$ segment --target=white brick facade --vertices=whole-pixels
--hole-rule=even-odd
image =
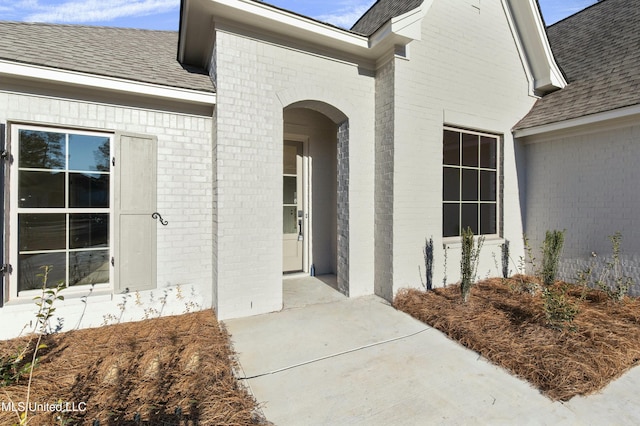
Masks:
[[[350,296],[373,293],[373,183],[370,178],[373,174],[374,78],[359,73],[358,64],[341,61],[266,42],[219,27],[216,31],[215,55],[217,96],[216,129],[214,156],[217,166],[216,201],[217,231],[215,277],[218,292],[217,309],[220,318],[251,315],[278,310],[282,307],[282,173],[283,109],[300,101],[312,101],[325,106],[327,115],[341,125],[343,116],[348,119],[348,169],[345,161],[338,161],[338,175],[348,180],[348,205],[339,194],[337,204],[339,219],[348,213],[349,225],[338,223],[338,276]],[[349,252],[341,257],[340,248]],[[338,193],[344,187],[338,181]]]
[[[348,123],[348,143],[337,142],[337,275],[343,291],[351,296],[375,293],[390,300],[399,288],[420,286],[419,267],[424,271],[422,250],[426,238],[433,236],[435,244],[435,283],[441,283],[445,274],[442,232],[442,133],[444,124],[496,134],[501,137],[500,239],[486,242],[478,274],[500,274],[500,243],[509,239],[512,256],[517,259],[523,252],[520,188],[521,148],[511,137],[511,128],[531,107],[536,99],[529,95],[530,84],[502,2],[491,2],[478,8],[469,4],[434,1],[423,20],[421,40],[410,43],[408,60],[391,54],[379,59],[379,69],[366,72],[366,66],[304,51],[220,25],[217,29],[212,60],[218,93],[216,138],[217,202],[216,284],[218,289],[217,307],[221,318],[250,315],[281,308],[281,225],[280,212],[283,109],[297,102],[327,106],[326,114],[337,124]],[[449,240],[447,280],[454,283],[459,277],[459,243]]]
[[[374,294],[391,300],[400,287],[420,287],[425,239],[434,237],[434,284],[459,280],[460,242],[455,238],[443,239],[443,127],[448,126],[495,135],[499,139],[498,236],[485,243],[478,274],[500,275],[500,245],[508,239],[513,259],[523,255],[524,147],[511,136],[511,128],[529,111],[535,100],[530,94],[533,81],[505,1],[479,2],[432,0],[407,15],[401,29],[368,38],[319,24],[255,2],[239,2],[222,7],[212,0],[209,19],[192,18],[193,28],[185,28],[179,53],[198,66],[205,66],[216,90],[214,107],[196,107],[186,101],[159,104],[130,95],[117,99],[114,94],[48,93],[43,96],[0,91],[0,122],[19,122],[116,132],[127,132],[158,137],[158,210],[170,225],[157,227],[157,287],[154,304],[167,288],[189,294],[200,307],[213,307],[221,319],[268,313],[282,308],[283,253],[283,140],[291,135],[307,149],[310,199],[309,226],[304,239],[308,251],[302,272],[336,273],[339,290],[351,297]],[[96,297],[90,325],[122,306],[123,295],[102,294]],[[72,323],[78,318],[83,306],[77,299],[59,312]],[[277,36],[279,28],[267,27],[280,19],[302,38]],[[0,310],[0,317],[33,310],[10,303]],[[186,300],[177,298],[163,312],[184,310]],[[146,311],[128,303],[127,316]],[[206,10],[190,9],[195,15]]]
[[[0,92],[0,123],[12,122],[84,130],[93,130],[109,132],[127,132],[158,137],[158,158],[157,209],[168,222],[167,226],[157,225],[157,289],[151,292],[143,292],[138,306],[130,296],[122,320],[143,319],[145,309],[160,309],[160,300],[166,291],[168,295],[163,314],[177,314],[189,309],[185,304],[191,301],[201,309],[212,306],[212,189],[211,116],[188,114],[108,104],[16,93]],[[10,301],[0,309],[0,321],[4,324],[0,331],[0,338],[16,335],[34,316],[36,307],[30,299],[25,301]],[[81,323],[82,327],[102,325],[105,321],[105,315],[121,316],[119,305],[125,296],[106,294],[91,294]],[[80,299],[89,292],[75,293],[71,289],[63,291],[67,294],[66,301],[58,303],[57,315],[65,320],[65,330],[76,326],[85,305]],[[178,296],[178,286],[183,297]]]
[[[442,283],[445,272],[442,232],[442,133],[444,125],[477,130],[498,135],[502,138],[502,150],[504,183],[502,201],[502,237],[509,240],[512,255],[516,260],[522,252],[522,224],[519,193],[523,184],[519,175],[521,146],[513,141],[510,129],[531,107],[536,99],[528,95],[528,81],[501,2],[483,2],[479,9],[468,2],[434,1],[422,23],[422,40],[410,43],[410,60],[395,59],[393,149],[393,242],[384,244],[392,249],[393,268],[384,268],[392,277],[388,289],[382,290],[386,297],[400,288],[420,286],[419,268],[424,273],[423,249],[426,238],[434,237],[434,284]],[[497,270],[492,253],[500,260],[500,240],[485,242],[478,273],[483,276],[490,270],[493,276],[500,273],[500,263]],[[452,241],[447,252],[447,282],[455,282],[459,277],[460,244]]]

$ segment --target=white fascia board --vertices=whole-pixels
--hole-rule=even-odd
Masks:
[[[604,112],[548,124],[513,131],[514,138],[522,138],[532,136],[537,136],[553,132],[576,128],[586,125],[600,123],[611,120],[624,118],[640,114],[640,105],[633,105],[633,106],[621,108]]]
[[[542,18],[535,0],[501,0],[517,46],[525,66],[527,76],[533,78],[530,82],[530,91],[532,95],[538,95],[564,88],[567,83],[554,58],[546,33]]]
[[[524,71],[527,78],[529,89],[529,95],[535,97],[535,79],[531,68],[528,62],[526,52],[519,35],[518,34],[517,27],[514,21],[513,15],[511,11],[507,0],[502,0],[501,2],[511,31],[513,36]]]
[[[426,0],[422,5],[404,14],[394,18],[384,24],[373,34],[369,38],[369,46],[372,50],[379,46],[392,44],[397,45],[406,45],[413,40],[421,40],[422,36],[422,31],[421,24],[426,12],[432,4],[433,0]]]
[[[187,18],[189,15],[189,7],[190,3],[189,1],[181,0],[180,14],[179,21],[178,59],[180,62],[184,62],[185,42],[185,37],[183,36],[183,32],[186,27],[187,23]]]
[[[404,14],[391,19],[391,31],[394,33],[412,40],[422,40],[422,21],[433,4],[433,0],[424,0],[420,6]]]
[[[367,38],[339,28],[330,26],[296,14],[265,4],[249,0],[210,0],[215,5],[221,5],[235,10],[235,13],[252,15],[258,17],[266,22],[271,21],[274,25],[273,30],[278,31],[284,30],[287,27],[305,31],[305,32],[312,33],[321,40],[325,39],[340,44],[344,44],[359,48],[368,48],[368,42]]]
[[[419,7],[390,21],[371,37],[360,35],[350,31],[339,28],[263,3],[250,0],[184,0],[188,7],[189,1],[195,1],[207,6],[204,10],[208,10],[214,20],[217,18],[264,30],[290,38],[319,45],[323,47],[351,55],[355,58],[362,58],[370,60],[377,60],[385,51],[379,47],[390,45],[406,45],[411,41],[420,37],[420,25],[424,12],[424,7]],[[187,26],[190,18],[183,19],[183,32],[188,35]],[[200,56],[208,54],[205,52],[198,52]],[[425,0],[430,4],[434,0]],[[191,11],[196,10],[195,6]]]
[[[548,40],[545,27],[536,0],[528,0],[529,7],[531,10],[535,26],[540,42],[541,48],[544,54],[544,59],[547,61],[548,73],[544,78],[541,77],[536,83],[536,89],[546,90],[550,87],[552,90],[566,88],[567,83],[555,59]]]
[[[179,101],[198,104],[215,105],[216,101],[216,94],[186,89],[158,85],[121,79],[71,71],[62,70],[27,64],[22,64],[4,60],[0,60],[0,75],[22,78],[28,78],[51,81],[63,84],[86,87],[130,94],[161,98],[174,101]]]

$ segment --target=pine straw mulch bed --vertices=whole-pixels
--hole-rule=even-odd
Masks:
[[[60,401],[74,403],[76,409],[86,402],[86,412],[66,412],[61,415],[66,424],[93,424],[97,418],[100,425],[248,425],[264,422],[256,413],[256,403],[233,375],[233,363],[228,334],[219,325],[212,310],[194,313],[50,335],[46,339],[47,348],[43,350],[37,367],[34,371],[30,399],[31,403],[54,404]],[[15,384],[0,389],[0,399],[3,403],[26,401],[28,375]],[[38,412],[29,415],[29,425],[44,425],[61,424],[60,413]],[[0,342],[0,355],[15,354],[16,348],[25,342],[24,338]],[[14,412],[0,410],[0,425],[18,424],[18,417]]]
[[[579,312],[571,326],[561,330],[549,327],[546,321],[541,293],[532,294],[521,290],[521,280],[492,278],[480,282],[472,287],[470,299],[466,305],[462,303],[459,285],[453,285],[427,292],[413,289],[400,290],[394,301],[395,307],[432,326],[501,367],[528,381],[553,400],[568,400],[576,395],[586,395],[596,392],[637,364],[640,359],[640,301],[636,298],[626,298],[620,303],[609,301],[602,291],[590,289],[581,301],[583,288],[570,285],[569,296],[578,306]]]

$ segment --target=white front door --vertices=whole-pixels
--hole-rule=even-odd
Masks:
[[[285,141],[283,156],[283,272],[290,272],[303,271],[303,259],[304,223],[304,208],[303,155],[303,142]]]

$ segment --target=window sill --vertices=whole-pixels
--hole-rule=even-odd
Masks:
[[[91,286],[74,287],[66,288],[59,293],[65,300],[58,303],[64,304],[68,299],[75,302],[84,297],[90,297],[92,301],[98,300],[101,301],[110,301],[113,297],[113,291],[110,285],[106,284],[101,285],[96,285],[91,292]],[[20,309],[30,305],[35,306],[35,302],[34,298],[42,296],[42,290],[30,290],[19,293],[21,294],[15,298],[6,301],[1,309],[10,311],[12,308]]]
[[[443,248],[448,249],[457,249],[461,248],[462,244],[461,237],[444,237],[443,240]],[[505,241],[505,239],[496,235],[489,235],[485,237],[484,246],[491,246],[493,247],[502,245]],[[474,236],[474,241],[477,242],[478,236]]]

